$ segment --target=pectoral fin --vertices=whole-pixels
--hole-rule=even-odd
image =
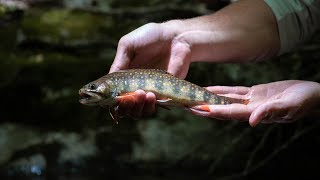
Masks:
[[[170,110],[170,108],[168,106],[172,105],[172,99],[168,98],[169,99],[160,99],[156,100],[157,102],[157,104],[158,106],[168,110]]]
[[[167,103],[173,100],[169,98],[167,99],[160,99],[156,101],[159,103]]]
[[[135,98],[135,94],[137,93],[134,92],[127,92],[129,93],[125,93],[115,97],[116,100],[121,103],[123,101],[130,101],[134,102]]]

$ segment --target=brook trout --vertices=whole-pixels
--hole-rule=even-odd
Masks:
[[[244,103],[244,100],[240,99],[234,99],[217,95],[204,88],[187,81],[178,78],[162,70],[152,69],[128,69],[130,70],[125,70],[108,74],[82,87],[79,91],[80,98],[80,103],[86,105],[99,105],[99,106],[112,108],[116,107],[117,99],[124,98],[139,89],[149,92],[153,92],[156,96],[158,104],[162,106],[175,106],[192,107],[198,105],[203,105],[222,104],[220,105],[235,103]]]

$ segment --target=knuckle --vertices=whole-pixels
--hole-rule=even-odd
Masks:
[[[129,40],[128,34],[126,35],[125,35],[122,37],[120,39],[118,43],[118,46],[121,47],[127,47],[129,43],[128,44]]]
[[[191,45],[188,41],[186,37],[182,34],[183,35],[176,36],[172,41],[172,46],[179,50],[179,51],[190,52],[191,52]]]
[[[157,23],[151,22],[146,24],[142,27],[146,28],[155,29],[153,28],[158,28],[159,24]]]

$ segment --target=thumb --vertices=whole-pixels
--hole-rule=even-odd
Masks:
[[[278,99],[276,100],[274,100],[261,105],[254,110],[251,114],[249,120],[249,124],[253,127],[257,125],[258,123],[263,122],[267,123],[276,122],[287,114],[287,109],[284,102]]]
[[[123,36],[119,41],[115,58],[113,64],[112,64],[110,69],[109,72],[110,73],[121,70],[126,69],[127,69],[130,63],[131,58],[133,54],[132,52],[132,48],[129,42],[130,42],[126,36]]]
[[[168,65],[167,69],[169,73],[173,74],[178,77],[184,79],[186,76],[187,75],[190,64],[190,60],[191,52],[190,45],[182,38],[175,38],[172,42],[170,56]]]

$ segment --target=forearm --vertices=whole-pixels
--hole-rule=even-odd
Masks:
[[[192,46],[191,57],[191,62],[198,61],[231,62],[244,62],[252,60],[256,60],[265,59],[277,54],[279,50],[280,44],[276,20],[269,6],[262,0],[242,0],[226,7],[212,14],[190,19],[169,21],[162,24],[165,26],[169,26],[172,28],[167,28],[177,35],[177,37],[188,43]]]

